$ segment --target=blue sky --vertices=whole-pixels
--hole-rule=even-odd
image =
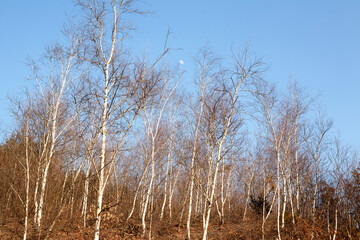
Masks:
[[[134,26],[138,29],[132,33],[131,45],[135,52],[147,50],[155,54],[160,52],[163,47],[166,33],[169,27],[174,34],[169,38],[168,46],[184,49],[172,51],[168,59],[175,64],[180,60],[184,60],[185,82],[189,88],[192,80],[192,58],[200,47],[208,43],[216,53],[224,57],[229,56],[231,48],[240,48],[248,44],[258,56],[262,56],[270,68],[267,74],[267,79],[278,84],[281,88],[285,88],[290,77],[295,78],[309,95],[321,94],[320,99],[329,117],[333,119],[335,132],[339,131],[344,141],[360,150],[360,94],[360,76],[358,72],[360,68],[360,1],[352,0],[343,1],[321,0],[313,1],[239,0],[215,1],[211,0],[151,0],[140,4],[154,13],[134,18]],[[2,127],[11,125],[8,97],[22,92],[25,86],[30,86],[30,82],[25,79],[30,75],[24,61],[27,56],[37,58],[49,42],[61,39],[61,28],[66,19],[65,11],[70,15],[77,13],[71,0],[0,0],[0,120]]]

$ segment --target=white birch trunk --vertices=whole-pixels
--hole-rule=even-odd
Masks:
[[[196,191],[195,207],[195,215],[198,215],[199,211],[200,197],[200,192],[198,188]]]
[[[190,167],[191,176],[190,177],[189,196],[189,201],[187,223],[187,239],[190,240],[191,238],[191,233],[190,229],[192,210],[193,190],[194,186],[195,168],[194,170],[195,162],[195,158],[197,150],[198,134],[202,115],[203,111],[203,105],[204,107],[203,100],[200,108],[200,112],[197,121],[196,129],[195,130],[194,143],[191,160]],[[202,101],[204,98],[204,96],[205,86],[203,86],[202,90]]]
[[[215,193],[217,178],[221,156],[222,150],[222,141],[219,146],[217,157],[216,162],[217,160],[214,171],[214,175],[213,180],[211,184],[211,191],[210,196],[208,200],[208,206],[205,208],[207,209],[204,226],[203,237],[202,239],[205,240],[207,239],[207,235],[209,224],[210,217],[211,211],[212,206]],[[226,136],[226,132],[223,137],[224,140]]]
[[[296,179],[296,211],[298,215],[300,212],[300,189],[299,174],[298,157],[298,153],[297,136],[297,124],[295,124],[295,131],[294,135],[295,139],[295,155]]]
[[[171,182],[169,188],[170,193],[169,194],[169,205],[168,203],[169,211],[169,215],[170,223],[171,225],[172,217],[172,200],[175,189],[175,187],[177,184],[178,176],[180,172],[180,169],[179,169],[176,174],[175,178],[172,184],[174,186],[171,186]]]
[[[285,216],[286,212],[287,200],[287,192],[286,181],[284,178],[284,183],[283,196],[284,200],[283,201],[282,218],[282,221],[281,228],[284,228],[285,226]]]
[[[108,91],[109,93],[108,84],[109,86],[108,68],[106,69],[105,82],[105,90],[104,101],[102,117],[101,134],[102,134],[101,151],[100,164],[100,168],[98,172],[99,174],[98,194],[97,198],[96,217],[95,227],[94,240],[99,240],[100,236],[100,231],[101,215],[103,196],[104,191],[106,183],[104,182],[105,178],[105,173],[106,149],[107,123],[108,97]]]
[[[246,218],[246,217],[248,206],[250,196],[251,186],[254,175],[255,170],[254,168],[251,174],[250,178],[247,184],[246,194],[245,207],[243,216],[243,220],[247,219]]]
[[[151,163],[151,176],[149,185],[146,197],[142,214],[142,222],[143,234],[142,232],[143,237],[145,237],[146,229],[146,224],[145,217],[146,219],[147,208],[149,201],[150,197],[152,193],[153,182],[155,177],[155,151],[154,146],[155,148],[154,138],[152,144]]]
[[[89,186],[90,167],[90,162],[88,158],[86,173],[85,174],[85,178],[84,191],[83,200],[82,213],[81,213],[83,217],[83,226],[86,227],[87,211],[88,202]]]
[[[336,238],[338,227],[338,203],[336,204],[335,213],[335,227],[333,236],[333,240],[337,239]]]
[[[130,212],[128,216],[126,221],[130,221],[129,220],[132,216],[135,209],[136,202],[139,191],[141,187],[143,181],[146,181],[146,177],[147,171],[149,164],[146,164],[145,170],[144,171],[138,184],[135,194],[133,201],[132,207]]]
[[[28,221],[29,203],[29,193],[30,177],[30,173],[29,154],[29,139],[28,135],[29,135],[28,121],[26,121],[26,129],[25,144],[26,144],[25,148],[26,154],[25,158],[26,164],[26,186],[25,205],[25,212],[24,227],[24,231],[23,240],[25,240],[27,239]]]
[[[277,226],[278,236],[278,240],[281,240],[280,224],[280,220],[281,204],[281,198],[280,183],[281,179],[280,178],[280,156],[278,152],[277,153],[277,181],[278,197],[278,201],[277,218]]]
[[[223,158],[222,161],[222,166],[221,183],[221,200],[220,217],[220,224],[223,224],[224,222],[224,206],[225,202],[224,183],[225,167],[225,158]]]
[[[39,237],[41,232],[41,227],[42,213],[45,197],[46,188],[47,182],[47,177],[50,165],[51,165],[55,147],[56,136],[57,130],[57,125],[58,109],[62,95],[63,89],[64,91],[65,82],[63,82],[63,86],[58,97],[57,98],[55,104],[54,109],[51,109],[52,115],[52,122],[51,137],[51,141],[50,148],[46,161],[45,169],[44,169],[41,183],[40,194],[37,217],[36,221],[37,227],[39,231]]]
[[[38,209],[38,193],[40,178],[40,170],[41,166],[39,161],[37,171],[37,176],[35,185],[34,194],[34,217],[33,221],[36,229],[39,230],[38,227],[37,221]]]
[[[167,162],[165,176],[164,193],[164,198],[161,210],[160,219],[160,221],[162,221],[164,214],[164,212],[166,204],[167,199],[168,191],[170,192],[170,188],[169,190],[167,186],[168,184],[168,180],[170,180],[169,172],[171,159],[172,143],[172,139],[173,137],[171,132],[170,138],[170,142],[167,159]]]

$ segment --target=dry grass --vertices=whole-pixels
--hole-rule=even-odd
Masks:
[[[221,240],[254,240],[262,238],[261,225],[261,218],[255,215],[249,214],[245,220],[235,217],[227,219],[224,224],[220,225],[216,218],[213,220],[209,228],[208,239]],[[139,219],[132,220],[126,223],[124,219],[118,218],[110,216],[104,216],[101,227],[101,239],[105,240],[116,239],[141,239],[142,227]],[[92,219],[88,219],[88,227],[83,227],[79,218],[75,217],[71,219],[61,219],[55,228],[53,232],[49,235],[49,239],[57,239],[68,240],[72,239],[89,240],[93,238],[93,223]],[[186,225],[176,222],[171,224],[166,221],[160,222],[155,220],[152,226],[152,239],[157,239],[161,240],[170,239],[186,239]],[[298,219],[297,229],[296,233],[292,224],[288,223],[282,231],[282,239],[308,239],[309,235],[309,224],[302,219]],[[0,225],[0,239],[19,239],[22,235],[22,228],[21,223],[9,220]],[[268,219],[265,229],[265,239],[276,239],[277,235],[276,220],[274,215]],[[202,223],[199,219],[193,221],[191,231],[193,240],[202,239]],[[30,239],[35,239],[33,232],[29,234]]]

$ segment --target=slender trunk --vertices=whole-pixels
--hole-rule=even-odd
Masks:
[[[48,162],[44,170],[43,178],[42,179],[40,191],[40,195],[38,207],[38,212],[36,221],[38,230],[39,232],[39,239],[41,235],[41,228],[42,212],[44,204],[45,195],[46,189],[47,179],[48,171],[50,166],[50,162]]]
[[[243,216],[243,220],[247,219],[246,218],[247,210],[250,196],[251,186],[252,180],[254,175],[254,171],[253,171],[249,181],[246,185],[247,185],[246,194],[245,207]]]
[[[62,193],[60,201],[60,208],[57,213],[57,214],[50,225],[50,227],[48,228],[44,238],[44,240],[47,240],[55,225],[63,210],[65,205],[66,190],[65,189],[68,176],[68,172],[66,172],[62,188]]]
[[[291,186],[288,186],[289,194],[290,206],[291,208],[292,222],[295,229],[296,231],[295,217],[295,213],[293,203],[292,191]]]
[[[216,163],[216,164],[213,181],[212,184],[211,192],[210,197],[208,201],[207,211],[206,216],[203,235],[203,240],[205,240],[207,239],[207,235],[209,224],[210,217],[211,211],[212,206],[215,193],[217,177],[218,173],[219,163]]]
[[[203,206],[204,204],[203,211],[203,217],[202,215],[203,221],[203,232],[205,231],[206,227],[206,222],[207,210],[210,204],[210,196],[211,192],[210,192],[212,184],[211,186],[210,182],[211,184],[212,168],[213,162],[214,148],[213,148],[209,146],[208,149],[209,149],[208,151],[212,154],[209,154],[208,165],[209,166],[207,178],[206,183],[206,192],[204,197],[204,201]]]
[[[87,167],[85,175],[84,193],[83,198],[82,214],[83,218],[83,226],[86,227],[87,209],[88,203],[89,185],[90,167],[90,162],[88,158],[88,160]]]
[[[38,193],[40,181],[40,173],[41,165],[39,160],[37,171],[37,176],[35,185],[34,194],[34,224],[37,231],[39,231],[39,226],[37,222],[38,214]]]
[[[311,238],[312,240],[315,236],[314,237],[315,223],[316,205],[316,197],[318,185],[318,164],[317,157],[315,157],[315,185],[314,189],[313,196],[312,212],[312,231]]]
[[[75,199],[75,195],[74,197],[75,193],[74,188],[72,187],[71,191],[70,204],[70,219],[71,219],[73,215],[74,205]],[[75,183],[75,176],[71,176],[72,178],[71,183],[72,181],[71,186],[75,186],[74,185]],[[73,166],[73,173],[75,173],[76,161],[74,161]]]
[[[28,120],[26,123],[26,131],[25,144],[26,144],[25,148],[26,154],[25,158],[26,162],[26,186],[25,205],[25,212],[24,227],[24,231],[23,240],[26,240],[27,236],[28,222],[29,201],[29,193],[30,177],[30,173],[29,154],[29,148],[28,131],[29,133],[28,126]]]
[[[164,194],[164,198],[163,203],[161,208],[160,221],[162,221],[164,216],[164,212],[167,200],[167,181],[165,178],[165,182],[164,191],[165,189]]]
[[[277,153],[277,179],[278,199],[277,219],[277,226],[278,236],[278,240],[281,240],[280,224],[280,220],[281,204],[281,198],[280,183],[281,179],[280,178],[280,156],[278,150]]]
[[[182,223],[182,221],[184,214],[186,206],[186,204],[188,200],[187,198],[189,197],[189,187],[187,187],[185,193],[185,195],[183,196],[185,196],[183,201],[181,213],[179,219],[179,231]]]
[[[286,212],[287,200],[287,188],[286,179],[284,179],[284,188],[283,193],[284,199],[283,204],[282,219],[282,223],[281,228],[284,228],[285,226],[285,216]]]
[[[188,213],[187,224],[187,239],[190,240],[191,238],[190,226],[191,222],[192,204],[193,197],[194,179],[194,166],[196,147],[194,142],[193,158],[192,156],[191,163],[191,167],[190,165],[191,171],[190,182],[189,199]]]
[[[146,224],[145,220],[147,211],[147,207],[150,199],[150,196],[152,193],[153,184],[155,176],[155,146],[154,137],[152,140],[151,165],[151,176],[149,186],[147,193],[143,211],[142,216],[142,222],[143,234],[142,232],[143,237],[145,237],[146,229]]]
[[[169,215],[170,223],[171,225],[172,217],[172,200],[175,188],[176,184],[177,186],[177,181],[180,170],[178,170],[175,177],[174,182],[173,181],[172,185],[170,181],[169,189],[170,193],[169,194],[169,205],[168,203],[169,211]]]
[[[335,209],[335,227],[333,236],[333,240],[337,239],[336,238],[338,227],[338,204],[337,202]]]
[[[194,165],[195,167],[195,158],[197,150],[198,133],[200,125],[201,117],[203,109],[203,104],[202,102],[201,107],[199,117],[197,121],[197,126],[195,132],[195,137],[194,144],[190,166],[190,170],[191,174],[190,179],[189,200],[187,224],[187,239],[190,240],[191,238],[190,226],[191,222],[192,207],[193,193],[194,184],[195,172]]]
[[[347,234],[350,240],[352,240],[352,222],[350,210],[348,210],[348,220],[349,226],[348,224],[349,228],[347,228]],[[348,209],[350,208],[349,204],[348,206]]]
[[[200,198],[199,194],[200,195],[198,187],[196,191],[195,207],[195,215],[197,216],[199,212],[199,204]]]
[[[232,154],[231,156],[231,160],[230,165],[231,163],[231,168],[230,168],[226,182],[226,193],[223,194],[225,195],[222,202],[222,212],[223,222],[225,218],[225,207],[226,201],[227,201],[231,202],[228,199],[230,194],[231,184],[230,182],[232,174],[232,166],[234,159]],[[225,172],[225,170],[223,167],[223,172]],[[229,213],[230,211],[230,204],[229,206]],[[232,145],[233,147],[233,143],[232,141]]]
[[[154,200],[154,194],[151,195],[150,208],[150,219],[149,228],[149,232],[148,237],[149,235],[149,240],[153,239],[152,238],[152,228],[153,216]]]
[[[329,235],[329,239],[331,240],[332,239],[330,229],[330,200],[328,200],[327,213],[327,230]]]
[[[139,191],[144,180],[145,183],[146,179],[146,176],[149,164],[146,164],[145,168],[138,185],[137,187],[133,201],[132,207],[130,212],[128,216],[126,221],[130,221],[129,220],[132,216],[135,209],[136,202]],[[151,161],[147,162],[150,163],[150,162]]]
[[[199,115],[197,120],[195,132],[193,149],[192,154],[190,166],[190,171],[191,177],[190,175],[189,198],[189,205],[187,223],[187,239],[190,240],[191,238],[190,226],[191,222],[192,207],[193,193],[194,183],[195,171],[194,167],[195,165],[195,159],[197,151],[198,137],[199,129],[203,112],[204,104],[204,98],[205,94],[206,82],[203,81],[206,80],[202,78],[201,99],[201,103]]]
[[[225,158],[223,158],[222,161],[222,166],[221,183],[221,203],[220,214],[221,212],[220,219],[220,224],[223,224],[224,222],[224,208],[225,198],[224,193],[225,195],[224,190],[224,183],[225,167]]]
[[[218,203],[218,199],[215,199],[215,204],[217,212],[219,217],[220,222],[220,226],[222,223],[222,217],[220,208]]]
[[[171,176],[168,176],[170,167],[171,156],[172,146],[172,133],[170,136],[170,143],[167,159],[167,163],[165,176],[164,191],[164,198],[161,210],[160,219],[160,221],[162,221],[164,214],[165,207],[166,205],[168,189],[167,184],[168,186],[168,179],[169,181]]]
[[[224,205],[224,204],[225,203],[222,203],[221,208],[221,223],[222,225],[225,221]]]
[[[172,218],[172,192],[169,197],[169,201],[168,205],[169,211],[169,218],[170,224],[171,226]]]
[[[264,203],[263,201],[262,216],[262,240],[265,240],[265,222],[266,218],[265,220],[266,210],[265,206],[266,198],[266,176],[264,164],[263,165],[263,182],[264,180],[263,185],[263,199]]]
[[[46,159],[46,163],[42,178],[41,186],[40,191],[40,195],[38,208],[37,219],[36,221],[39,232],[39,239],[41,235],[41,229],[42,211],[43,209],[46,190],[47,182],[47,178],[49,170],[49,168],[51,164],[55,149],[55,143],[57,136],[56,137],[57,132],[58,110],[60,103],[60,102],[65,85],[66,81],[64,81],[63,80],[61,89],[59,95],[52,100],[53,102],[52,109],[50,109],[51,115],[51,132],[49,133],[51,137],[50,148],[48,154],[48,156],[44,159]]]
[[[298,151],[297,136],[297,132],[298,126],[297,121],[296,119],[295,126],[294,136],[295,158],[296,182],[296,213],[299,214],[300,214],[300,187],[299,174],[298,157]]]
[[[142,214],[144,210],[145,206],[146,198],[146,184],[148,180],[148,173],[146,170],[144,180],[144,185],[141,190],[141,195],[140,206],[139,217],[142,218]],[[148,162],[151,163],[150,159]]]
[[[215,167],[214,171],[214,175],[213,180],[211,184],[211,191],[210,196],[208,200],[208,204],[207,208],[205,207],[207,210],[206,217],[204,225],[203,238],[203,240],[205,240],[207,239],[207,235],[209,224],[210,217],[211,213],[211,210],[214,199],[215,192],[218,173],[220,161],[222,157],[221,155],[222,153],[222,146],[226,137],[227,133],[227,128],[224,133],[220,143],[219,144],[218,150]],[[231,114],[228,123],[229,125],[231,118]]]
[[[109,72],[108,66],[107,66],[105,74],[105,90],[103,110],[102,117],[101,133],[102,137],[101,147],[100,168],[98,172],[99,176],[98,192],[97,201],[96,214],[95,229],[94,236],[94,240],[99,240],[100,236],[101,213],[102,208],[103,196],[105,188],[106,183],[105,182],[105,173],[106,149],[107,126],[108,104],[108,100],[109,88],[108,90],[109,81],[108,70]]]
[[[113,171],[115,184],[116,192],[116,203],[117,203],[114,209],[115,211],[116,212],[117,212],[118,206],[119,206],[123,188],[122,186],[120,189],[119,184],[119,180],[116,172],[116,168],[114,168]]]
[[[300,211],[300,188],[299,175],[298,158],[298,153],[297,148],[295,154],[296,171],[296,210],[297,214],[301,214]]]

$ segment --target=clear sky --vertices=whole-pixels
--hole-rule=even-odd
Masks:
[[[259,56],[271,67],[267,73],[267,79],[278,84],[282,89],[286,86],[290,77],[295,78],[309,95],[321,94],[321,100],[328,116],[333,118],[335,132],[339,131],[344,141],[360,150],[360,73],[360,1],[356,0],[337,1],[333,0],[305,0],[299,1],[261,0],[226,0],[222,1],[208,0],[144,0],[142,6],[154,13],[134,19],[137,30],[132,34],[131,45],[134,50],[140,52],[147,49],[153,53],[160,53],[169,27],[173,33],[167,45],[184,50],[172,51],[169,60],[176,64],[180,59],[185,63],[181,66],[187,71],[185,82],[190,83],[192,79],[192,58],[200,47],[208,42],[214,51],[225,57],[229,55],[231,48],[240,48],[250,43],[251,49]],[[0,122],[5,126],[11,126],[8,97],[18,93],[31,84],[26,80],[29,75],[28,69],[24,63],[27,56],[37,58],[50,41],[62,39],[60,29],[67,18],[65,13],[76,14],[72,0],[0,0]]]

